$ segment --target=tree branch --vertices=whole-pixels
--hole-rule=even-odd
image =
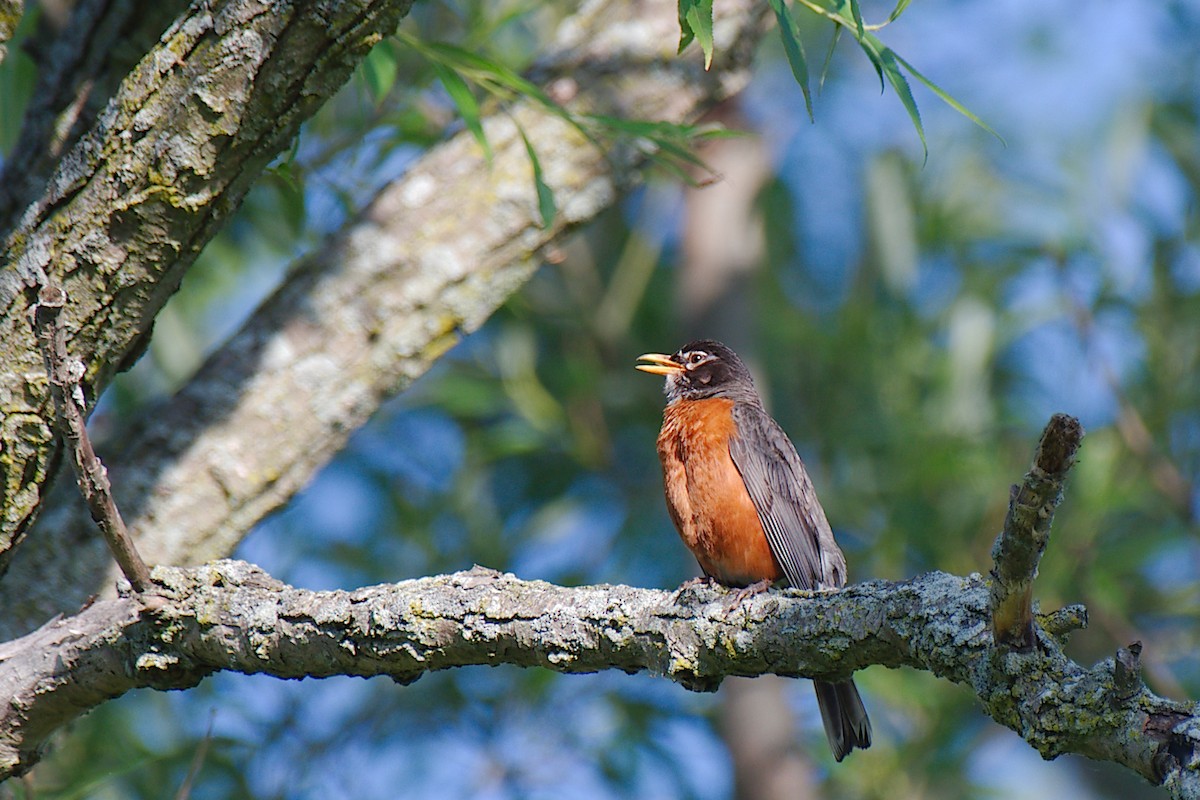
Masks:
[[[181,11],[181,5],[150,0],[79,0],[70,7],[70,16],[57,26],[42,18],[40,27],[45,36],[26,41],[26,49],[35,49],[35,60],[39,62],[37,81],[26,109],[19,137],[0,167],[0,237],[6,237],[19,221],[20,213],[44,191],[46,180],[63,155],[92,125],[123,79]],[[0,0],[0,18],[4,3],[12,0]]]
[[[64,331],[57,323],[68,298],[61,288],[49,284],[40,290],[34,314],[34,327],[42,350],[57,416],[58,426],[67,443],[80,490],[116,562],[136,592],[145,592],[150,586],[149,570],[136,549],[115,503],[105,467],[96,454],[86,428],[85,402],[79,380],[83,370],[82,363],[69,358],[66,351]]]
[[[1061,499],[1066,474],[1072,466],[1083,435],[1083,429],[1077,419],[1064,414],[1055,414],[1048,423],[1040,439],[1034,463],[1020,487],[1012,486],[1009,509],[1002,530],[992,550],[993,559],[991,601],[993,634],[997,643],[1024,652],[1033,647],[1036,642],[1032,610],[1033,584],[1041,557],[1048,541],[1054,512]]]
[[[129,75],[94,126],[61,161],[40,201],[28,210],[6,242],[0,296],[0,395],[4,400],[0,447],[5,454],[0,498],[0,573],[39,507],[53,466],[52,408],[41,360],[26,317],[40,287],[54,282],[74,298],[65,325],[71,333],[71,349],[87,367],[86,383],[97,395],[146,334],[157,311],[178,286],[184,272],[269,161],[289,144],[301,124],[342,84],[371,45],[394,29],[410,0],[303,0],[271,7],[252,0],[230,0],[221,4],[198,3],[163,35],[162,40]]]
[[[166,406],[147,416],[142,428],[120,434],[125,447],[107,456],[118,500],[147,560],[159,563],[197,563],[226,555],[255,523],[298,491],[385,399],[409,384],[465,334],[476,329],[538,267],[541,251],[613,203],[621,189],[637,183],[644,158],[626,145],[601,152],[561,119],[526,101],[484,121],[493,156],[490,166],[471,134],[464,132],[430,151],[401,178],[383,189],[360,218],[351,221],[319,251],[292,267],[284,284]],[[647,2],[592,2],[567,21],[537,70],[545,86],[571,85],[573,110],[639,119],[685,123],[744,84],[766,6],[746,0],[718,4],[717,55],[710,71],[704,71],[698,55],[676,56],[677,8],[670,0]],[[0,635],[22,634],[54,614],[77,606],[101,585],[110,561],[94,543],[86,513],[67,507],[52,510],[23,549],[21,566],[0,583]],[[513,120],[518,121],[535,147],[560,210],[551,227],[541,228],[528,156]]]
[[[312,592],[287,586],[245,562],[223,561],[196,568],[156,568],[153,576],[163,594],[148,608],[130,597],[101,602],[0,647],[0,690],[12,700],[0,707],[0,778],[22,773],[35,763],[46,736],[84,711],[133,688],[183,689],[219,670],[271,674],[282,678],[386,675],[405,685],[432,671],[471,665],[501,663],[575,673],[612,669],[661,675],[693,690],[714,691],[725,676],[770,674],[837,679],[870,665],[919,668],[972,688],[991,717],[1018,732],[1048,759],[1068,751],[1123,764],[1182,798],[1200,798],[1200,707],[1156,697],[1108,659],[1089,669],[1070,661],[1052,640],[1027,655],[997,650],[990,635],[989,587],[977,574],[966,578],[935,572],[902,583],[870,582],[834,592],[773,591],[748,598],[731,608],[726,590],[703,586],[676,593],[622,586],[561,587],[482,569],[348,591]]]

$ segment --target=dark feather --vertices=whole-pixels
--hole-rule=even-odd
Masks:
[[[811,481],[796,450],[784,432],[757,402],[739,402],[732,409],[737,435],[730,440],[730,455],[743,480],[765,532],[771,551],[791,585],[802,589],[841,588],[846,582],[845,559],[836,543]],[[837,682],[813,681],[828,741],[835,758],[839,762],[853,749],[870,747],[872,726],[853,680]]]
[[[811,481],[794,446],[776,422],[757,404],[737,403],[732,410],[737,433],[730,441],[730,455],[743,480],[766,534],[771,551],[792,586],[803,589],[839,588],[846,583],[845,559],[836,543]]]
[[[813,683],[827,738],[836,761],[840,762],[854,748],[866,749],[871,746],[872,736],[871,723],[856,687],[851,679],[840,683],[817,681]]]

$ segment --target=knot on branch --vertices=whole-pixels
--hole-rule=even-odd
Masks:
[[[1036,615],[1037,622],[1045,632],[1061,641],[1074,631],[1086,629],[1088,625],[1088,614],[1086,606],[1079,604],[1072,604],[1052,612]]]
[[[1110,701],[1115,708],[1124,704],[1144,688],[1144,684],[1141,678],[1141,668],[1140,657],[1143,647],[1141,641],[1136,641],[1125,648],[1121,648],[1117,651],[1114,662],[1113,684]]]

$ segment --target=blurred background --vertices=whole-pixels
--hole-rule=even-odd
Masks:
[[[579,234],[482,328],[376,416],[288,508],[257,527],[236,553],[292,584],[315,589],[344,588],[467,568],[475,563],[568,585],[609,582],[670,589],[698,572],[665,513],[654,443],[663,403],[660,381],[632,370],[635,357],[704,336],[724,339],[751,363],[769,407],[803,455],[849,563],[851,580],[902,580],[929,570],[985,572],[1012,485],[1027,470],[1040,429],[1056,410],[1079,416],[1088,432],[1035,587],[1043,610],[1083,601],[1092,625],[1072,638],[1070,655],[1088,665],[1139,639],[1151,689],[1176,699],[1200,697],[1197,618],[1200,611],[1200,214],[1200,3],[926,0],[879,33],[884,41],[1002,134],[1003,144],[915,85],[928,142],[927,161],[906,110],[851,41],[837,45],[811,123],[776,36],[763,45],[752,86],[713,118],[752,135],[708,143],[700,154],[719,178],[691,188],[666,171]],[[729,681],[717,695],[695,695],[662,680],[621,674],[562,677],[542,671],[476,668],[429,676],[406,688],[385,679],[299,682],[223,674],[186,693],[137,692],[104,706],[76,725],[33,775],[36,798],[158,798],[174,796],[194,764],[191,798],[875,798],[1128,798],[1161,796],[1131,772],[1073,757],[1047,764],[1015,735],[984,718],[968,691],[914,671],[872,668],[856,676],[875,725],[875,747],[833,764],[807,681]],[[100,436],[173,391],[276,283],[284,270],[455,124],[455,110],[426,65],[396,41],[383,43],[338,98],[306,127],[293,157],[263,179],[160,316],[148,354],[107,393],[92,423]],[[569,6],[441,0],[418,4],[403,29],[414,36],[456,43],[522,69]],[[0,72],[10,111],[30,84],[16,44]],[[800,17],[814,72],[828,45],[831,26]],[[10,146],[18,117],[3,115],[0,144]],[[867,21],[884,19],[892,7],[864,2]]]

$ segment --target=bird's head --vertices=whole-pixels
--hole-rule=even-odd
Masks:
[[[670,403],[681,399],[692,400],[720,397],[743,401],[757,402],[758,398],[750,372],[742,361],[730,348],[715,340],[699,340],[688,343],[672,355],[650,353],[639,356],[637,360],[649,363],[636,365],[639,370],[665,377],[665,392]]]

